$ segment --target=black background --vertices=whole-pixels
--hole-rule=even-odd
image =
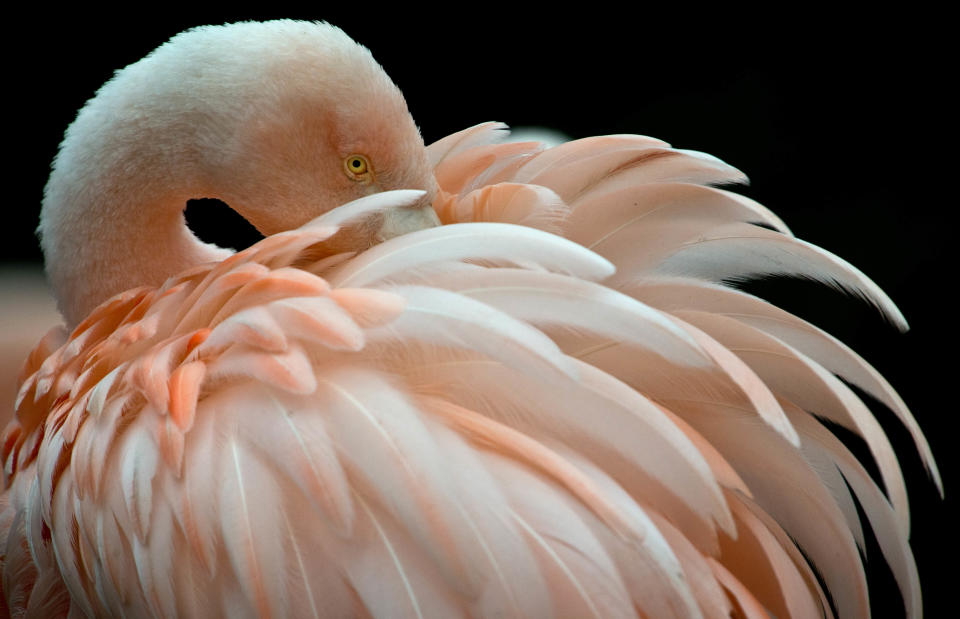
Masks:
[[[956,56],[936,28],[944,16],[874,12],[846,17],[782,8],[776,13],[705,15],[690,6],[672,15],[643,8],[630,18],[598,3],[575,14],[525,15],[487,7],[453,5],[440,11],[414,7],[387,11],[351,2],[327,10],[279,9],[271,13],[166,10],[161,14],[35,16],[44,22],[27,44],[7,42],[8,163],[5,243],[0,248],[2,263],[40,262],[34,232],[45,178],[61,135],[79,107],[116,69],[135,61],[177,32],[199,24],[282,17],[330,20],[370,49],[403,91],[427,143],[479,121],[500,120],[514,126],[545,126],[575,137],[611,133],[640,133],[662,138],[677,147],[708,151],[746,172],[752,180],[742,191],[773,209],[801,237],[838,254],[871,276],[899,305],[913,329],[901,336],[861,302],[803,283],[761,285],[753,288],[839,336],[878,368],[902,394],[925,429],[945,478],[947,501],[940,501],[905,436],[889,414],[879,413],[903,462],[914,513],[913,539],[929,617],[946,608],[949,569],[939,567],[940,554],[955,560],[955,453],[949,443],[956,407],[952,392],[956,360],[952,297],[955,241],[947,216],[953,209],[955,120],[948,88],[956,79]],[[875,549],[868,562],[874,582],[875,617],[901,616],[894,587]]]

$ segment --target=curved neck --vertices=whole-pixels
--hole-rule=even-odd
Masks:
[[[418,132],[400,92],[366,51],[335,28],[321,24],[281,21],[194,29],[177,36],[140,61],[118,72],[83,108],[68,129],[46,187],[39,230],[50,282],[69,326],[75,325],[105,299],[131,287],[162,284],[168,277],[202,263],[223,259],[231,252],[200,242],[186,227],[182,213],[189,198],[221,198],[265,235],[301,225],[335,206],[360,197],[366,189],[343,174],[342,157],[363,150],[381,165],[377,188],[432,188],[433,179]]]
[[[137,286],[159,286],[170,276],[203,263],[222,260],[233,252],[200,242],[187,227],[183,214],[188,199],[209,196],[185,172],[180,153],[168,153],[168,161],[144,156],[141,144],[135,156],[120,149],[90,149],[88,143],[86,152],[106,152],[106,156],[76,158],[68,148],[61,152],[47,186],[39,230],[46,261],[47,274],[68,328],[73,328],[98,305],[115,294]],[[168,187],[172,178],[187,179],[180,187]]]

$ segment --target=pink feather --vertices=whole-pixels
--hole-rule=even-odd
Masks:
[[[875,417],[841,376],[891,408],[909,431],[935,483],[941,478],[920,427],[891,385],[855,352],[818,328],[727,283],[768,274],[801,275],[861,295],[901,329],[907,323],[886,293],[848,262],[795,237],[776,215],[748,198],[710,186],[744,181],[744,174],[714,157],[643,136],[598,136],[550,147],[536,142],[506,142],[506,125],[483,123],[424,146],[401,94],[366,50],[328,24],[280,21],[194,29],[117,74],[81,112],[60,149],[46,194],[41,225],[51,278],[72,333],[50,332],[26,361],[13,419],[2,436],[5,489],[0,498],[0,612],[13,616],[726,617],[834,617],[862,617],[871,612],[861,550],[867,524],[875,533],[911,616],[922,614],[919,574],[910,550],[907,491],[897,455]],[[182,223],[183,198],[198,193],[222,197],[267,236],[237,254],[199,242]],[[861,436],[878,465],[885,493],[819,417]]]

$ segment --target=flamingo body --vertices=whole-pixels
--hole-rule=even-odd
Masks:
[[[873,416],[839,376],[886,404],[909,429],[934,478],[937,468],[914,418],[887,382],[852,350],[812,325],[723,281],[769,274],[802,275],[855,290],[904,328],[897,308],[867,277],[842,260],[797,238],[764,206],[713,185],[743,181],[743,174],[714,158],[641,136],[599,136],[555,146],[503,142],[504,126],[488,122],[445,138],[422,151],[436,184],[363,196],[221,260],[193,266],[158,285],[126,290],[99,305],[69,333],[54,329],[25,364],[15,418],[4,434],[2,455],[7,486],[0,503],[2,599],[8,613],[32,616],[713,617],[831,617],[834,612],[810,564],[818,570],[841,618],[869,614],[855,496],[874,530],[912,615],[920,615],[919,579],[908,544],[909,510],[896,455]],[[417,207],[427,195],[441,226],[401,225],[382,242],[346,248],[335,240],[356,223]],[[878,464],[888,497],[818,416],[862,436]]]

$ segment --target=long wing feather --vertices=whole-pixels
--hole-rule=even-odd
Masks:
[[[696,367],[710,364],[710,359],[691,336],[666,316],[627,296],[595,283],[557,274],[502,268],[436,274],[423,277],[426,284],[458,292],[497,308],[549,332],[549,326],[588,331],[619,342],[625,342],[651,351],[675,363]],[[583,307],[594,307],[594,312],[584,313]]]
[[[729,519],[707,465],[698,451],[651,403],[586,365],[579,366],[583,387],[558,381],[542,382],[513,371],[498,363],[460,358],[442,359],[411,369],[401,356],[390,367],[407,375],[415,388],[428,393],[442,393],[444,397],[518,429],[539,440],[560,441],[598,463],[636,498],[645,498],[687,525],[686,533],[706,547],[716,544],[712,520],[729,527]]]
[[[333,287],[363,286],[425,266],[445,261],[474,260],[489,260],[530,261],[547,269],[565,272],[589,280],[603,279],[613,273],[613,268],[607,261],[578,245],[553,235],[523,227],[492,223],[456,224],[423,230],[392,239],[368,250],[347,264],[335,269],[326,276]]]
[[[880,425],[866,407],[849,388],[814,362],[797,351],[754,329],[730,318],[683,310],[676,313],[705,329],[748,364],[772,389],[795,404],[852,430],[865,440],[875,458],[904,532],[909,531],[909,513],[905,486],[895,453]]]
[[[623,186],[662,182],[685,182],[701,184],[739,182],[746,179],[743,174],[719,160],[703,153],[652,146],[644,146],[637,148],[630,147],[604,152],[574,160],[570,165],[557,165],[533,175],[523,174],[525,166],[520,173],[528,182],[549,187],[568,202],[603,184],[614,183],[618,186]]]
[[[629,184],[625,187],[611,188],[608,183],[578,198],[571,204],[571,214],[564,222],[564,235],[573,240],[602,254],[606,245],[611,245],[622,235],[640,241],[646,241],[651,233],[664,224],[684,220],[721,221],[738,221],[750,223],[762,223],[784,233],[790,233],[782,221],[763,206],[743,196],[712,187],[680,183],[655,183],[642,185]],[[636,237],[637,232],[644,236]]]
[[[844,260],[824,250],[803,241],[763,228],[746,224],[729,224],[713,227],[708,233],[683,239],[683,243],[670,250],[654,268],[657,273],[706,279],[716,281],[732,278],[744,279],[760,275],[786,275],[807,277],[846,291],[852,291],[877,307],[890,322],[902,330],[906,330],[907,323],[899,309],[881,289],[861,272]],[[663,234],[673,234],[672,226],[664,226]]]
[[[795,565],[770,531],[743,504],[735,493],[727,492],[727,497],[737,523],[737,540],[721,537],[721,560],[726,569],[732,572],[773,615],[786,617],[815,617],[822,614],[819,601],[808,587]]]
[[[892,571],[904,601],[905,609],[908,615],[918,617],[922,615],[920,584],[917,568],[906,538],[903,534],[898,517],[890,503],[863,467],[842,443],[813,417],[794,407],[786,407],[787,414],[792,418],[804,440],[806,450],[821,452],[832,461],[856,495],[873,529],[880,548]]]
[[[898,394],[880,374],[854,351],[835,338],[816,327],[763,300],[741,291],[708,282],[691,279],[667,278],[635,282],[625,290],[631,294],[660,309],[667,311],[687,309],[730,317],[771,335],[806,355],[825,368],[862,389],[891,409],[909,431],[928,471],[942,495],[943,490],[941,477],[928,443],[914,417]]]
[[[727,459],[751,490],[758,505],[776,520],[810,559],[824,577],[827,587],[834,596],[841,616],[865,616],[869,613],[864,568],[860,561],[854,539],[841,512],[799,451],[765,426],[751,422],[749,413],[694,401],[670,400],[664,403],[703,435]]]

